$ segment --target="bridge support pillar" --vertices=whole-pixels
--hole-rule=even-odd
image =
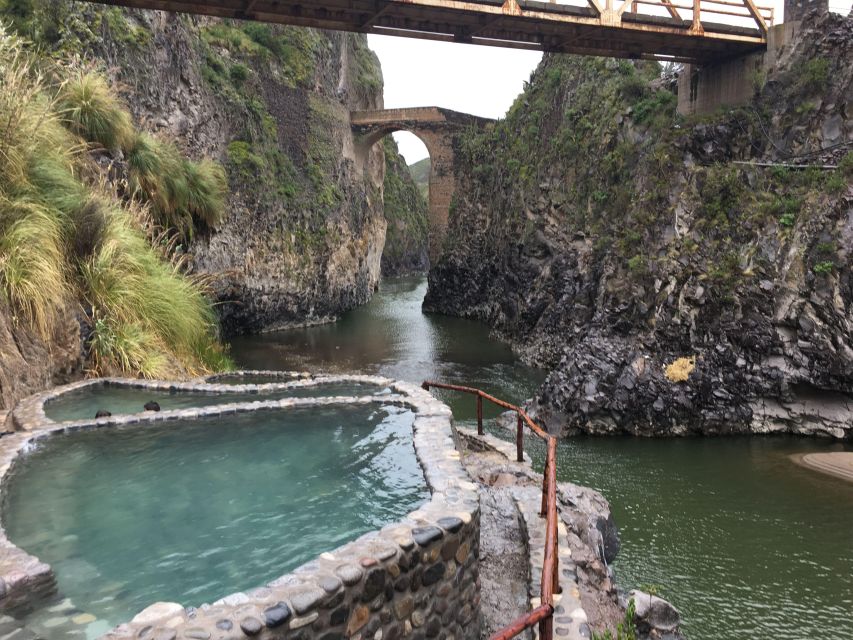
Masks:
[[[456,186],[453,147],[452,140],[440,140],[429,146],[431,150],[431,169],[429,183],[428,209],[429,215],[429,257],[431,266],[436,264],[441,256],[449,223],[449,217]]]
[[[773,64],[782,46],[791,40],[798,30],[799,22],[786,22],[770,28],[767,35],[768,42],[766,52],[752,54],[713,65],[701,66],[686,64],[678,79],[678,112],[683,115],[702,114],[712,113],[721,107],[731,107],[746,104],[752,99],[756,91],[756,83],[764,70]],[[822,3],[826,4],[827,0],[787,0],[794,3]]]

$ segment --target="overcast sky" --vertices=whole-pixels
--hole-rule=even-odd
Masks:
[[[369,46],[379,55],[385,82],[385,108],[437,106],[485,117],[502,118],[541,59],[541,53],[476,45],[468,45],[386,36],[368,35]],[[394,136],[403,155],[410,164],[427,156],[426,148],[413,134],[398,132]]]
[[[385,108],[425,106],[438,106],[485,117],[502,118],[541,59],[541,53],[476,45],[468,45],[386,36],[368,35],[369,46],[378,54],[382,66],[385,83]],[[409,165],[427,156],[426,147],[413,135],[402,131],[393,135]],[[831,9],[845,13],[850,10],[852,0],[829,0]],[[783,0],[773,0],[777,16],[781,16]],[[761,5],[771,2],[757,2]]]

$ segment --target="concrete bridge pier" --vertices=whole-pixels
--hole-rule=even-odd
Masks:
[[[386,136],[396,131],[409,131],[423,141],[430,155],[431,169],[429,184],[429,256],[431,264],[435,264],[441,255],[448,226],[450,212],[456,188],[457,138],[470,127],[486,127],[494,121],[436,107],[407,108],[356,112],[351,113],[351,124],[356,137],[356,162],[361,171],[367,166],[367,159],[373,146]]]
[[[719,63],[702,65],[686,64],[678,80],[678,112],[683,115],[711,113],[721,107],[731,107],[748,103],[753,97],[755,90],[754,82],[757,75],[773,64],[782,47],[797,35],[802,18],[812,10],[828,12],[828,0],[785,0],[784,23],[768,28],[766,50],[724,61]]]

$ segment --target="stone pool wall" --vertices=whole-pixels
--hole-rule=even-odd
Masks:
[[[373,376],[330,376],[259,385],[219,385],[206,382],[179,384],[117,380],[81,383],[50,391],[23,402],[12,414],[16,433],[0,438],[0,469],[4,482],[16,456],[37,440],[57,434],[95,428],[124,427],[225,415],[240,412],[342,404],[399,404],[414,409],[414,444],[432,499],[402,520],[327,553],[286,575],[249,592],[233,594],[211,604],[185,608],[178,603],[156,603],[104,637],[162,640],[257,637],[262,638],[389,640],[403,637],[475,640],[480,634],[479,549],[480,518],[478,486],[470,481],[455,447],[450,408],[416,386]],[[44,402],[65,392],[89,384],[129,385],[152,389],[255,393],[280,390],[290,385],[318,385],[339,382],[356,382],[388,388],[388,394],[375,396],[268,400],[102,418],[93,421],[54,423],[44,415]],[[0,554],[9,549],[10,564],[0,567],[1,576],[28,575],[18,583],[17,597],[39,596],[35,577],[44,573],[52,580],[50,568],[12,545],[0,530]],[[0,595],[0,609],[10,596]]]

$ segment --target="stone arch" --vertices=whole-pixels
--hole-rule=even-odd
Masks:
[[[356,112],[351,113],[351,124],[356,137],[355,151],[357,168],[362,171],[366,167],[371,149],[384,137],[396,131],[407,131],[418,137],[426,145],[431,161],[428,210],[429,214],[429,255],[431,264],[436,264],[440,256],[449,221],[450,208],[456,188],[456,138],[462,130],[471,126],[484,126],[493,121],[434,107]]]

